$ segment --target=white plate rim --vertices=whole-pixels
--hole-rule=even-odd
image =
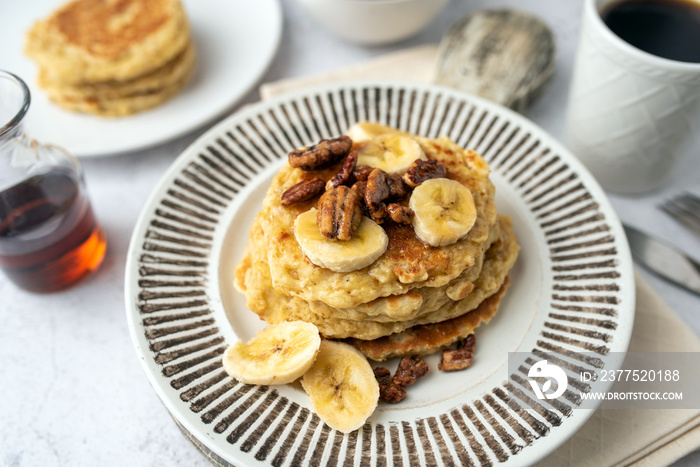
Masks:
[[[634,277],[630,252],[619,220],[601,187],[578,160],[564,147],[537,125],[519,114],[486,100],[439,86],[402,82],[353,81],[326,85],[294,92],[255,105],[242,110],[216,125],[192,144],[176,159],[149,198],[134,230],[127,258],[125,285],[125,297],[129,326],[134,344],[151,383],[161,399],[180,425],[215,455],[222,455],[213,439],[198,432],[200,427],[192,424],[185,418],[177,416],[183,409],[162,384],[159,374],[154,374],[146,358],[152,351],[141,346],[143,331],[138,322],[138,308],[134,305],[138,287],[135,282],[140,248],[139,242],[143,240],[150,220],[149,210],[163,194],[168,185],[199,151],[205,143],[234,123],[246,120],[261,112],[310,96],[316,96],[345,89],[401,89],[419,92],[436,93],[465,100],[498,115],[505,115],[510,120],[534,133],[538,139],[544,139],[549,147],[564,159],[567,165],[580,177],[586,188],[604,213],[617,249],[616,258],[622,273],[618,281],[626,296],[622,308],[624,321],[620,322],[611,351],[625,352],[630,341],[634,317]],[[517,455],[509,458],[509,462],[535,462],[558,447],[577,431],[595,411],[579,409],[576,415],[564,427],[558,427],[557,436],[545,436],[537,440],[538,449],[525,450]]]

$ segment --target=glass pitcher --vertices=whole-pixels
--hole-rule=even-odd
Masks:
[[[28,87],[18,76],[0,70],[0,267],[8,278],[20,287],[33,292],[50,292],[63,289],[98,268],[105,255],[107,243],[104,233],[96,220],[86,192],[81,168],[76,158],[57,146],[38,143],[23,133],[22,121],[30,106],[30,93]]]

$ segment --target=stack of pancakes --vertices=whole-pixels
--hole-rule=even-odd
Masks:
[[[186,83],[195,67],[196,57],[185,12],[179,0],[77,0],[63,6],[46,19],[35,23],[28,33],[25,51],[39,66],[38,82],[47,92],[50,99],[64,109],[106,116],[120,116],[132,114],[158,105],[176,94]]]
[[[477,153],[461,148],[447,138],[431,140],[414,136],[428,157],[441,161],[447,167],[447,177],[468,186],[473,196],[477,212],[476,223],[465,237],[449,246],[433,247],[422,243],[414,234],[412,226],[386,222],[382,226],[390,238],[386,253],[368,267],[350,272],[336,272],[314,265],[303,254],[295,238],[293,227],[296,216],[316,206],[317,198],[290,206],[281,206],[281,193],[307,176],[301,170],[285,165],[274,179],[251,229],[250,238],[243,259],[236,268],[236,287],[245,295],[248,307],[269,323],[298,320],[314,323],[325,338],[346,339],[372,359],[379,360],[406,354],[429,354],[470,334],[480,323],[489,321],[498,308],[499,302],[509,283],[508,272],[515,262],[519,249],[510,218],[498,214],[494,202],[495,189],[489,178],[489,167]],[[327,179],[337,170],[335,166],[312,174]]]

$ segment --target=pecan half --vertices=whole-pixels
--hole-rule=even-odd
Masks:
[[[414,213],[409,207],[403,206],[397,203],[391,203],[387,205],[387,212],[390,218],[395,222],[401,224],[407,225],[411,224]]]
[[[370,213],[371,218],[376,222],[381,224],[387,215],[386,206],[384,202],[390,195],[390,190],[388,185],[386,172],[376,167],[370,174],[367,180],[367,184],[364,199],[367,207]]]
[[[322,192],[324,191],[325,183],[322,179],[316,178],[311,179],[302,181],[292,186],[283,193],[281,197],[281,205],[288,206],[303,201],[311,199]]]
[[[475,345],[476,343],[474,334],[470,334],[463,340],[458,343],[457,348],[463,350],[473,353],[475,349]]]
[[[403,176],[405,183],[412,188],[414,188],[429,179],[436,178],[446,178],[446,168],[442,163],[435,159],[426,159],[428,160],[416,159]]]
[[[367,181],[358,181],[352,185],[351,189],[357,193],[361,198],[364,202],[364,198],[367,186]]]
[[[374,169],[373,167],[365,165],[356,166],[353,172],[353,176],[354,180],[359,181],[366,181],[369,175]]]
[[[319,200],[318,207],[317,221],[321,234],[332,240],[348,241],[352,239],[356,233],[362,217],[361,203],[358,194],[347,186],[342,185],[325,192]]]
[[[333,139],[324,139],[316,144],[309,147],[305,147],[291,151],[288,155],[289,164],[293,167],[299,168],[303,170],[313,170],[336,162],[349,153],[352,145],[352,140],[346,135]]]
[[[357,151],[351,151],[346,157],[342,166],[335,176],[328,181],[326,185],[326,190],[337,187],[341,185],[350,184],[348,183],[352,178],[358,157]]]
[[[389,189],[389,197],[393,199],[400,199],[405,197],[408,193],[408,189],[401,176],[401,175],[395,173],[387,176],[387,182]]]
[[[427,364],[420,355],[403,356],[399,363],[395,374],[393,378],[394,383],[398,384],[404,387],[412,384],[427,374],[429,370],[429,368]]]
[[[443,349],[441,356],[441,361],[438,365],[438,369],[441,371],[456,371],[468,368],[471,364],[473,356],[473,353],[467,350],[457,349]]]
[[[384,367],[378,367],[374,369],[374,374],[379,384],[380,394],[380,398],[385,401],[391,403],[396,403],[406,398],[407,395],[405,389],[400,385],[395,383],[389,370]]]
[[[361,204],[361,208],[363,212],[363,216],[364,215],[368,217],[372,217],[371,216],[370,212],[366,205],[365,200],[365,194],[367,185],[367,181],[359,181],[352,185],[351,189],[357,193],[360,198]]]

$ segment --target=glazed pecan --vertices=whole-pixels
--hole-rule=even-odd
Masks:
[[[462,370],[468,368],[471,364],[473,356],[473,353],[467,350],[457,349],[443,349],[441,356],[441,361],[438,365],[438,369],[441,371],[453,371]]]
[[[428,160],[417,159],[412,164],[402,178],[409,187],[414,188],[429,179],[436,178],[446,178],[446,168],[442,163],[435,159],[426,159]]]
[[[366,181],[370,173],[374,170],[373,167],[365,165],[356,166],[353,172],[353,176],[354,180],[359,181]]]
[[[388,177],[384,171],[376,167],[370,174],[367,180],[367,184],[365,192],[364,200],[372,219],[376,222],[381,224],[387,215],[386,206],[384,202],[390,195],[390,189],[387,181]]]
[[[407,225],[411,224],[414,213],[409,207],[403,206],[397,203],[391,203],[387,205],[387,211],[388,215],[394,222]]]
[[[397,200],[405,197],[408,193],[408,189],[406,185],[401,176],[401,175],[395,173],[387,176],[387,182],[389,189],[389,198]]]
[[[322,179],[316,178],[302,181],[292,186],[283,193],[281,197],[281,205],[288,206],[299,202],[308,200],[323,192],[325,186],[325,182]]]
[[[317,221],[321,234],[332,240],[346,241],[350,240],[355,236],[362,217],[361,203],[358,194],[347,186],[342,185],[327,191],[319,198],[318,208]]]
[[[475,349],[475,345],[476,343],[474,334],[470,334],[463,340],[458,343],[457,347],[458,349],[465,350],[471,353],[473,353]]]
[[[336,162],[348,154],[352,145],[352,140],[346,135],[333,139],[324,139],[314,145],[309,147],[305,147],[291,151],[288,155],[289,164],[293,167],[299,168],[303,170],[313,170]]]
[[[347,184],[352,180],[353,174],[357,161],[358,156],[357,151],[351,151],[346,157],[342,166],[335,176],[328,181],[326,185],[326,190]]]
[[[357,193],[364,202],[364,198],[367,186],[367,181],[358,181],[352,185],[351,189]]]
[[[353,178],[358,182],[362,182],[366,181],[370,174],[375,168],[368,165],[357,165],[352,173]]]
[[[402,386],[405,387],[414,383],[428,373],[429,369],[427,364],[420,355],[402,356],[395,374],[393,378],[393,382]]]
[[[388,369],[384,367],[378,367],[374,369],[375,377],[379,384],[380,394],[380,398],[385,401],[391,403],[396,403],[406,398],[406,390],[400,385],[395,383]]]

